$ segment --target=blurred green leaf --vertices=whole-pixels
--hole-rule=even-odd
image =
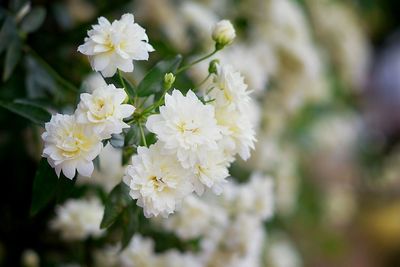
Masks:
[[[165,74],[169,72],[173,73],[177,70],[182,60],[182,56],[178,54],[175,58],[158,62],[145,76],[138,86],[137,91],[138,96],[143,97],[148,96],[161,91],[162,89],[162,85]]]
[[[51,115],[49,112],[35,104],[30,103],[26,102],[25,103],[19,102],[6,103],[0,100],[0,106],[10,111],[30,120],[31,121],[41,126],[42,126],[51,119]]]
[[[133,236],[135,232],[137,232],[139,224],[139,214],[140,210],[132,200],[123,212],[122,217],[122,230],[121,251],[126,248]]]
[[[139,143],[141,137],[140,136],[140,131],[138,126],[134,124],[132,125],[131,125],[129,129],[125,132],[125,136],[124,145],[127,146],[135,145],[135,144]]]
[[[129,204],[129,203],[134,201],[129,196],[129,187],[122,182],[114,187],[110,193],[106,201],[104,213],[100,226],[103,229],[108,227],[112,225],[116,221],[119,216]]]
[[[21,41],[18,37],[15,37],[12,42],[8,45],[6,53],[4,69],[3,76],[3,81],[4,81],[8,80],[18,63],[21,57],[22,52]]]
[[[40,162],[34,178],[33,187],[31,208],[30,212],[32,216],[38,213],[42,209],[57,195],[57,202],[62,202],[68,197],[72,190],[76,179],[71,180],[62,175],[61,174],[59,179],[56,174],[54,169],[48,164],[47,159],[42,158]]]
[[[16,25],[14,19],[10,16],[8,16],[2,26],[0,32],[0,53],[2,53],[8,46],[11,40],[13,40],[14,37],[18,35]]]
[[[44,21],[46,16],[46,12],[45,8],[41,7],[35,7],[24,17],[21,23],[21,30],[27,33],[30,33],[35,31],[42,25]]]

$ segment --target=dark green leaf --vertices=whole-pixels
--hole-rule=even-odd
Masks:
[[[136,153],[137,151],[137,147],[135,146],[128,146],[123,149],[122,164],[125,165],[129,163],[131,163],[130,162],[132,155]]]
[[[9,6],[11,10],[13,10],[15,12],[21,11],[19,10],[24,7],[24,5],[29,1],[27,0],[12,0],[14,1],[10,1],[10,6]]]
[[[61,202],[65,200],[70,194],[74,186],[76,179],[71,180],[67,178],[61,174],[59,179],[57,176],[54,169],[50,166],[45,158],[42,158],[34,178],[32,196],[31,211],[31,215],[34,215],[46,206],[50,201],[56,197],[57,202]]]
[[[2,26],[0,32],[0,53],[1,53],[6,49],[10,42],[12,40],[18,35],[17,30],[14,19],[10,16],[8,16]]]
[[[27,33],[30,33],[36,31],[43,23],[45,19],[46,15],[46,10],[42,7],[35,7],[24,17],[21,23],[21,30]]]
[[[137,233],[139,221],[139,214],[140,210],[132,200],[129,205],[125,209],[122,215],[122,230],[121,251],[126,248],[133,236],[136,231]]]
[[[8,110],[28,119],[35,123],[40,125],[42,126],[51,119],[51,114],[47,111],[39,106],[27,103],[19,103],[17,102],[7,103],[0,101],[0,106],[7,109]]]
[[[18,63],[21,57],[22,52],[21,41],[18,37],[15,37],[12,42],[8,45],[6,53],[4,69],[3,76],[3,81],[6,81],[10,77]]]
[[[104,213],[100,227],[103,229],[108,227],[112,225],[116,221],[119,216],[129,204],[129,203],[134,201],[129,196],[129,187],[122,182],[115,187],[110,193],[106,201]]]
[[[136,126],[138,125],[131,125],[129,129],[126,131],[125,136],[124,145],[127,146],[135,145],[139,143],[140,139],[140,132],[139,127]]]
[[[133,104],[134,103],[134,99],[136,95],[136,90],[132,83],[128,80],[126,78],[122,77],[123,80],[125,85],[125,90],[129,98],[131,103]]]
[[[162,85],[165,74],[169,72],[173,73],[177,70],[182,60],[182,56],[178,54],[175,58],[158,62],[145,76],[138,86],[137,91],[138,96],[143,97],[151,95],[158,92],[162,90]]]
[[[46,159],[42,158],[37,169],[33,184],[32,200],[31,209],[31,215],[35,215],[39,211],[47,205],[54,196],[55,192],[58,182],[58,178],[54,171],[48,163]]]

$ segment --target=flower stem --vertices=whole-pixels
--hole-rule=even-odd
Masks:
[[[212,56],[217,53],[220,49],[215,49],[214,51],[209,54],[206,55],[202,57],[187,65],[183,66],[176,71],[176,75],[186,70],[200,62]]]
[[[54,78],[54,80],[63,86],[67,89],[74,92],[78,92],[79,91],[77,87],[68,81],[59,74],[42,58],[30,47],[25,45],[25,49],[36,61],[38,63]]]
[[[147,143],[144,132],[143,128],[142,123],[138,123],[140,131],[143,144],[147,147]]]

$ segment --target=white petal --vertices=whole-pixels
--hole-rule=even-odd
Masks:
[[[93,162],[91,161],[80,161],[82,162],[78,162],[77,166],[77,170],[79,174],[86,177],[90,177],[92,175],[94,168]]]

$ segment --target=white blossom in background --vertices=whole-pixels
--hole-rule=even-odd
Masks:
[[[100,229],[100,225],[103,215],[104,207],[100,201],[96,198],[92,198],[90,199],[71,199],[56,208],[56,217],[50,222],[50,226],[52,229],[60,232],[61,236],[64,240],[82,240],[90,236],[95,237],[99,237],[104,231]]]
[[[232,214],[239,214],[243,213],[261,220],[268,220],[274,215],[274,184],[272,178],[256,172],[252,174],[248,183],[242,184],[238,184],[230,181],[224,189],[224,193],[222,196],[222,205]]]
[[[201,237],[208,234],[212,228],[218,226],[221,220],[215,217],[216,213],[223,214],[223,210],[220,209],[211,204],[206,202],[202,199],[193,195],[188,195],[185,199],[182,204],[181,208],[173,215],[165,219],[160,219],[161,224],[166,230],[173,231],[176,235],[184,240],[188,240]]]
[[[132,156],[132,165],[128,166],[123,180],[130,188],[130,195],[133,199],[137,199],[137,205],[143,208],[145,216],[150,217],[160,215],[166,217],[175,211],[176,207],[180,203],[183,198],[193,191],[193,187],[190,181],[190,173],[182,167],[175,157],[167,155],[163,152],[163,148],[160,143],[156,143],[148,148],[140,146],[137,150],[137,155]]]
[[[132,238],[127,248],[123,250],[121,254],[119,255],[119,259],[120,267],[154,267],[158,266],[158,259],[154,252],[154,243],[152,239],[143,237],[139,234],[135,234]]]
[[[88,37],[85,38],[85,43],[78,47],[78,51],[88,56],[93,70],[101,72],[103,76],[110,77],[114,75],[118,69],[125,72],[132,72],[134,68],[133,60],[148,60],[149,52],[154,51],[153,47],[148,43],[148,37],[145,31],[141,26],[134,22],[134,16],[131,14],[124,14],[120,20],[114,20],[111,24],[105,17],[99,17],[97,25],[93,25],[91,30],[88,31]]]
[[[89,124],[93,129],[103,140],[111,137],[111,134],[117,134],[121,133],[123,128],[129,128],[129,125],[122,120],[132,115],[135,110],[135,107],[129,104],[123,104],[123,103],[127,96],[124,89],[120,89],[111,84],[95,89],[91,94],[83,93],[80,96],[80,102],[75,113],[78,122],[84,124]]]
[[[105,247],[100,249],[96,249],[93,254],[94,263],[96,267],[120,267],[119,260],[119,256],[120,256],[119,252],[120,248],[117,244],[113,246],[109,245]]]
[[[52,116],[51,120],[45,124],[46,131],[41,135],[44,143],[43,157],[47,158],[50,165],[55,169],[57,176],[60,176],[61,170],[67,178],[72,179],[75,175],[76,171],[83,176],[91,176],[94,166],[92,161],[100,152],[103,146],[99,136],[94,132],[90,126],[79,124],[73,115],[67,115],[57,114]]]
[[[222,47],[232,43],[236,36],[236,33],[234,28],[232,24],[229,20],[220,20],[214,27],[212,33],[212,38],[216,43]]]
[[[177,158],[185,168],[193,167],[198,160],[200,155],[208,150],[218,149],[217,142],[221,138],[220,129],[217,125],[214,112],[214,106],[203,104],[191,90],[184,96],[179,90],[173,90],[172,93],[165,96],[165,105],[160,107],[160,114],[153,115],[149,116],[146,125],[147,129],[151,132],[155,133],[157,137],[163,144],[165,149],[172,154],[176,154]]]
[[[265,257],[269,265],[267,266],[276,267],[299,267],[303,266],[300,256],[298,252],[292,243],[288,239],[284,238],[280,238],[276,240],[271,240],[269,247],[268,252]]]
[[[98,185],[103,188],[106,192],[110,192],[118,183],[120,183],[125,172],[126,167],[122,165],[122,150],[114,148],[111,144],[107,144],[102,150],[98,156],[99,164],[99,168],[95,168],[93,173],[92,173],[91,177],[80,177],[76,180],[78,184],[91,184]]]
[[[203,265],[198,257],[188,252],[182,253],[176,250],[168,250],[168,251],[164,253],[159,256],[160,267],[202,267],[205,265]]]

